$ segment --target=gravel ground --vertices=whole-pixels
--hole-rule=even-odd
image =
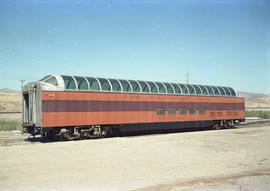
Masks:
[[[165,191],[208,190],[212,191],[231,190],[270,190],[270,123],[253,124],[235,129],[185,132],[166,134],[159,134],[143,136],[133,136],[63,142],[47,142],[39,138],[34,141],[19,132],[0,133],[0,190],[18,190],[22,191],[35,190],[110,190]]]

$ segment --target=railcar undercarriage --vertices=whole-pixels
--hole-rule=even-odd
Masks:
[[[49,128],[47,132],[43,132],[41,136],[46,137],[50,139],[51,140],[75,140],[82,139],[99,138],[103,138],[108,136],[112,133],[112,129],[110,127],[104,126],[102,127],[98,125],[94,125],[96,126],[89,126],[69,127],[64,127],[66,128],[60,127],[62,128],[57,127],[53,128]]]
[[[125,125],[104,126],[96,125],[88,126],[66,127],[59,127],[43,128],[42,133],[40,128],[32,126],[30,127],[24,128],[24,132],[31,134],[33,136],[41,134],[41,136],[55,141],[60,140],[69,140],[69,141],[73,140],[97,138],[103,138],[108,137],[116,132],[120,132],[125,129],[132,129],[133,131],[140,132],[148,131],[163,130],[168,130],[187,129],[192,127],[185,128],[184,122],[176,124],[178,128],[175,126],[170,126],[170,123],[163,123],[159,128],[153,124],[148,124],[148,126],[152,126],[152,128],[144,129],[146,128],[140,128],[140,124],[136,125],[139,127],[135,130],[129,126],[125,128]],[[208,121],[210,122],[200,126],[194,126],[194,128],[206,128],[218,130],[219,129],[224,129],[234,127],[239,125],[244,120],[218,120],[214,121]],[[124,133],[128,131],[123,131]]]

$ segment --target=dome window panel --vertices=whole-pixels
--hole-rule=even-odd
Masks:
[[[72,90],[76,90],[76,85],[74,79],[70,76],[62,76],[63,80],[64,80],[65,88],[66,89]]]
[[[210,87],[214,90],[214,95],[221,95],[217,87],[213,86]]]
[[[175,93],[176,94],[181,94],[182,92],[180,88],[177,84],[173,83],[170,84],[174,87]]]
[[[128,80],[130,83],[132,87],[133,92],[141,92],[140,86],[139,83],[134,80]]]
[[[188,86],[189,94],[194,95],[195,94],[195,90],[191,85],[187,84],[186,83],[187,88]]]
[[[103,78],[97,78],[100,83],[101,87],[101,90],[104,91],[111,91],[111,87],[109,81],[107,79]]]
[[[197,85],[192,85],[195,89],[197,95],[203,94],[202,93],[200,87]]]
[[[207,88],[209,95],[215,95],[213,88],[212,88],[209,86],[204,86]]]
[[[231,96],[230,90],[226,87],[223,87],[223,89],[224,89],[227,96]]]
[[[118,81],[118,80],[113,79],[109,79],[110,82],[112,86],[112,91],[116,92],[120,92],[121,90],[121,86],[119,82]]]
[[[44,81],[45,82],[55,86],[58,86],[58,82],[56,78],[53,76]],[[46,79],[46,78],[45,77],[45,79]]]
[[[221,94],[221,95],[225,95],[225,90],[224,92],[223,88],[219,87],[217,87],[219,90]]]
[[[166,93],[166,89],[164,85],[160,82],[155,82],[157,85],[159,89],[159,93]]]
[[[138,81],[142,89],[142,93],[143,92],[149,93],[150,91],[147,83],[143,81]]]
[[[158,93],[158,90],[156,84],[153,82],[147,82],[150,88],[152,94],[153,93]]]
[[[166,86],[167,90],[167,93],[173,94],[174,93],[174,89],[172,85],[169,83],[162,83]]]
[[[86,79],[83,77],[74,76],[75,80],[77,81],[78,89],[79,90],[88,90],[89,89]]]
[[[100,91],[101,90],[100,85],[96,78],[87,77],[88,83],[89,81],[90,90],[93,91]]]
[[[204,95],[208,95],[208,91],[206,87],[201,85],[198,86],[201,88],[203,96]]]
[[[180,86],[182,90],[182,94],[189,94],[189,93],[187,88],[188,87],[183,84],[179,84],[179,86]]]
[[[228,88],[231,90],[231,94],[232,96],[236,96],[236,94],[233,88]]]
[[[126,92],[131,92],[131,87],[129,83],[127,82],[129,81],[123,80],[119,80],[123,88],[123,91]]]

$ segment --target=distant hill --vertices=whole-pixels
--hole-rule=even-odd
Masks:
[[[268,94],[261,94],[245,92],[238,92],[238,95],[241,97],[245,97],[246,107],[247,108],[270,108],[270,95]]]
[[[5,88],[1,89],[0,90],[0,112],[20,112],[21,110],[21,96],[20,91],[16,91]],[[260,94],[245,92],[238,92],[238,95],[242,97],[245,97],[246,107],[247,108],[270,108],[270,95],[268,94]]]
[[[0,92],[10,92],[19,93],[21,91],[18,91],[6,88],[2,88],[1,87]]]

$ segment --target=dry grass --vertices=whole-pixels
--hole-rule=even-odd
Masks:
[[[21,125],[19,120],[13,119],[0,119],[0,131],[8,131],[17,130],[21,130]]]
[[[0,112],[19,112],[21,109],[21,97],[20,93],[16,92],[0,92]]]

